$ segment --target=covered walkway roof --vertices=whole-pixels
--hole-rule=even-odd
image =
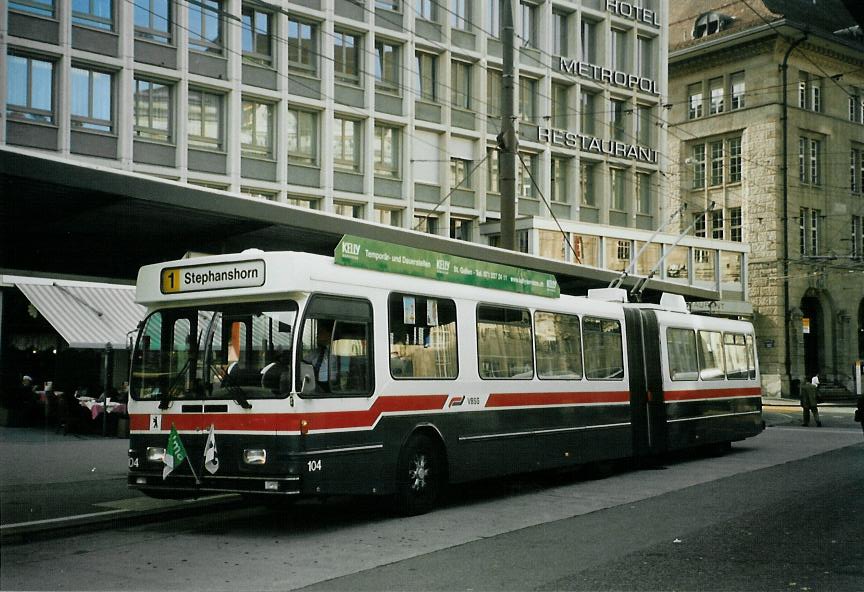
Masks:
[[[605,287],[619,274],[592,267],[572,264],[343,217],[105,167],[90,166],[31,151],[2,147],[0,151],[0,272],[50,276],[99,278],[105,281],[133,282],[140,266],[181,257],[186,252],[221,253],[236,252],[248,248],[303,251],[331,256],[343,233],[465,257],[523,267],[554,274],[564,293],[581,295],[591,288]],[[657,301],[661,291],[679,293],[691,300],[717,300],[718,292],[680,284],[652,280],[645,294],[647,299]],[[635,280],[629,277],[622,287],[632,286]]]

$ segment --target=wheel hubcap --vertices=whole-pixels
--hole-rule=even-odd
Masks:
[[[430,469],[425,455],[419,455],[414,458],[413,466],[409,471],[409,477],[412,483],[412,489],[416,491],[420,491],[426,488],[426,480],[430,473]]]

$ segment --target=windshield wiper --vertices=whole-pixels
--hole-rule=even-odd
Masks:
[[[178,385],[180,379],[184,378],[188,371],[193,358],[189,358],[175,376],[171,380],[165,392],[160,394],[160,400],[159,409],[163,410],[168,408],[173,393]]]

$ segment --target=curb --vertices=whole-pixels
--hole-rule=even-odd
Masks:
[[[156,506],[144,509],[117,509],[65,517],[4,525],[0,526],[0,544],[15,544],[94,531],[109,525],[113,527],[122,527],[156,521],[177,516],[187,517],[196,515],[215,508],[227,509],[241,504],[242,498],[235,494],[223,494],[198,499],[180,500],[146,500]]]

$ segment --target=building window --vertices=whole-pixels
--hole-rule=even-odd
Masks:
[[[344,31],[334,30],[334,73],[336,80],[356,85],[359,81],[359,62],[360,40],[359,35]]]
[[[135,79],[134,84],[134,129],[135,137],[140,138],[168,142],[172,141],[171,124],[171,87],[163,83],[140,79]]]
[[[713,239],[724,239],[724,211],[721,209],[711,211],[711,234]]]
[[[334,121],[334,143],[333,147],[334,153],[334,167],[353,172],[358,172],[361,170],[360,161],[360,151],[362,144],[361,122],[360,121],[336,117]]]
[[[376,86],[378,89],[397,94],[399,93],[399,47],[395,44],[383,41],[375,41],[375,74]]]
[[[519,24],[518,35],[521,39],[523,47],[538,48],[537,37],[537,6],[527,2],[520,2],[520,8],[521,18]]]
[[[654,38],[639,36],[637,39],[637,56],[638,72],[641,77],[651,79],[656,78],[655,59]]]
[[[850,254],[854,258],[859,258],[864,257],[864,217],[856,215],[852,216],[851,225],[851,239],[852,245]]]
[[[519,81],[519,102],[520,118],[528,122],[535,122],[537,113],[536,108],[538,82],[536,79],[520,76]]]
[[[437,78],[437,56],[433,54],[417,51],[415,55],[416,73],[416,82],[419,98],[422,100],[433,102],[437,100],[437,86],[436,82]]]
[[[626,195],[627,193],[626,180],[627,170],[615,168],[610,168],[611,200],[610,209],[618,211],[627,211]]]
[[[629,31],[616,29],[611,29],[611,55],[610,64],[612,68],[620,72],[626,72],[630,71],[629,57],[630,59]]]
[[[580,161],[580,203],[585,206],[592,207],[597,207],[597,202],[595,177],[598,164]]]
[[[799,211],[799,254],[803,256],[807,254],[807,234],[808,212],[807,208],[801,208]]]
[[[700,189],[705,187],[706,175],[705,150],[705,144],[697,144],[693,146],[692,153],[693,181],[693,189]]]
[[[76,0],[72,2],[72,23],[82,25],[109,31],[113,30],[113,11],[112,0]]]
[[[274,104],[248,100],[243,100],[241,107],[242,112],[241,121],[241,148],[244,156],[252,156],[272,159],[274,155],[274,132]]]
[[[730,87],[729,91],[730,103],[730,110],[737,110],[745,107],[745,96],[746,92],[744,71],[733,73],[730,77]]]
[[[438,234],[438,221],[437,217],[426,214],[414,215],[414,224],[413,229],[427,234],[436,235]]]
[[[621,100],[612,99],[610,102],[611,106],[610,115],[610,136],[615,140],[622,142],[628,140],[628,134],[627,115],[628,111],[626,102]]]
[[[195,148],[203,148],[217,150],[223,150],[223,95],[190,88],[188,94],[187,126],[189,146]]]
[[[399,0],[375,0],[374,4],[375,10],[386,10],[396,12],[400,11],[400,4]]]
[[[569,100],[569,94],[570,86],[564,84],[553,82],[551,88],[551,118],[553,127],[561,129],[568,129],[569,109],[568,110]]]
[[[850,192],[855,193],[864,192],[864,149],[858,149],[852,148],[850,154]]]
[[[240,194],[268,201],[278,201],[278,192],[264,190],[255,188],[245,187],[241,187]]]
[[[630,263],[631,251],[631,242],[627,240],[616,240],[616,259],[622,262],[626,263]]]
[[[108,73],[76,67],[71,68],[71,125],[75,127],[105,132],[113,132],[112,85],[112,75]]]
[[[454,217],[450,217],[450,238],[463,241],[471,241],[472,235],[472,220]]]
[[[189,45],[190,49],[203,52],[221,53],[223,48],[222,13],[222,2],[218,0],[198,0],[193,3],[188,3],[189,30]]]
[[[563,203],[567,202],[568,169],[570,161],[569,158],[553,156],[551,160],[551,174],[550,178],[551,186],[551,200],[554,202]]]
[[[287,33],[288,62],[289,70],[312,75],[317,74],[316,63],[317,31],[318,25],[290,18],[289,17]]]
[[[653,143],[653,138],[652,107],[645,105],[637,105],[636,130],[635,138],[638,143],[644,146],[651,146]]]
[[[723,184],[724,178],[724,141],[710,142],[711,164],[711,169],[710,186],[718,186]]]
[[[518,197],[527,198],[535,198],[535,188],[533,179],[536,178],[537,155],[528,153],[519,153],[522,162],[517,162],[516,166],[517,172],[517,185]]]
[[[273,17],[271,13],[262,11],[245,4],[242,9],[242,49],[244,61],[266,66],[272,65],[272,46],[271,42]]]
[[[55,116],[53,109],[53,80],[54,66],[53,62],[29,56],[9,54],[7,65],[7,98],[6,103],[7,117],[54,124]]]
[[[742,227],[742,210],[739,206],[738,208],[730,208],[729,212],[730,224],[730,240],[737,242],[743,242]]]
[[[856,88],[854,87],[850,89],[850,95],[848,99],[848,113],[849,121],[861,123],[864,123],[864,89]]]
[[[289,196],[286,201],[287,204],[294,206],[312,210],[318,209],[319,200],[311,198],[295,197]]]
[[[729,183],[740,183],[742,179],[742,150],[741,137],[735,137],[728,140],[729,164]]]
[[[500,38],[501,34],[501,16],[502,0],[486,0],[487,27],[486,28],[489,35],[495,38]]]
[[[437,0],[416,0],[416,11],[419,18],[433,22],[437,20]]]
[[[802,136],[799,139],[799,178],[802,184],[808,184],[816,186],[821,185],[821,142],[822,141]]]
[[[727,28],[734,20],[733,18],[717,12],[705,12],[698,16],[695,22],[692,35],[695,40],[702,37],[714,34]]]
[[[653,211],[652,188],[652,175],[647,173],[636,173],[636,190],[635,194],[637,206],[637,213],[645,215],[651,215]]]
[[[470,177],[472,166],[472,161],[459,158],[450,158],[450,186],[454,189],[471,189]]]
[[[471,64],[464,62],[453,60],[451,63],[451,105],[456,108],[467,109],[471,108],[470,90],[471,84]]]
[[[495,148],[487,148],[487,163],[486,167],[487,171],[487,183],[486,185],[488,193],[500,193],[499,184],[499,165],[498,150]]]
[[[569,53],[568,45],[569,41],[568,36],[568,26],[569,14],[553,10],[552,35],[552,52],[553,56],[567,56]]]
[[[821,251],[821,211],[816,209],[810,209],[810,216],[809,226],[810,236],[810,255],[819,255]]]
[[[357,219],[364,219],[365,215],[364,213],[365,209],[363,205],[354,203],[344,202],[334,202],[333,207],[334,213],[340,216]]]
[[[597,93],[587,92],[583,87],[580,96],[580,115],[581,133],[592,136],[595,132],[595,123],[597,115],[595,109]]]
[[[699,213],[694,215],[694,236],[703,238],[707,236],[706,213]]]
[[[10,0],[8,5],[10,9],[22,12],[26,12],[40,16],[51,18],[54,18],[54,4],[53,0]]]
[[[399,165],[400,161],[399,154],[400,150],[399,129],[388,126],[376,125],[374,132],[374,170],[376,175],[385,177],[398,178],[400,175]]]
[[[134,10],[135,36],[163,43],[171,43],[171,21],[172,17],[171,2],[167,0],[136,0]]]
[[[498,71],[491,69],[487,69],[487,89],[486,98],[487,116],[500,119],[501,113],[502,74]]]
[[[581,60],[592,64],[597,64],[598,28],[598,22],[583,17],[580,24],[580,31],[581,37],[580,42],[581,56]]]
[[[285,126],[288,157],[288,162],[293,164],[308,165],[317,165],[318,127],[318,113],[289,108],[286,117],[287,121]]]
[[[702,117],[703,113],[703,101],[702,82],[688,86],[688,119],[693,119]]]
[[[378,224],[394,227],[401,227],[402,223],[402,214],[404,212],[400,209],[375,207],[375,219]]]
[[[799,108],[809,110],[816,112],[821,112],[821,79],[813,76],[804,71],[799,71],[798,96],[798,104]]]
[[[471,0],[451,0],[450,13],[450,23],[452,28],[468,31],[471,29]]]
[[[722,78],[714,78],[709,81],[709,115],[713,115],[721,113],[724,111],[724,87]]]

